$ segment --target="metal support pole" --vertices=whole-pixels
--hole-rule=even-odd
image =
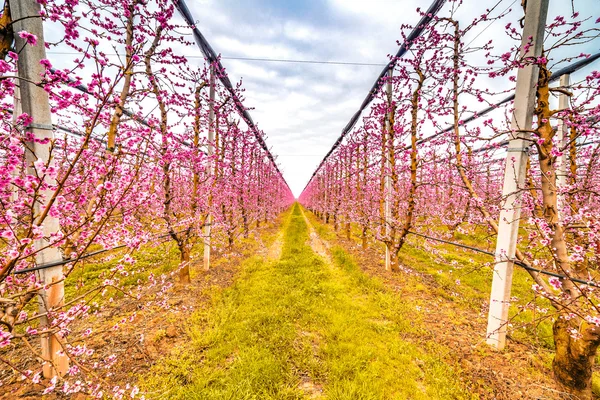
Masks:
[[[36,86],[45,70],[40,61],[46,58],[44,36],[39,3],[35,0],[10,0],[12,18],[15,22],[13,26],[14,32],[26,31],[38,37],[36,46],[28,44],[15,34],[15,47],[20,50],[17,68],[18,68],[19,86],[22,112],[27,114],[33,119],[33,125],[25,129],[39,139],[48,139],[53,140],[52,121],[48,94],[42,87]],[[40,318],[40,327],[51,326],[52,312],[64,304],[64,287],[62,266],[40,270],[36,272],[38,280],[45,285],[39,292],[40,303],[39,310],[44,317]],[[41,347],[44,360],[43,375],[48,378],[67,373],[69,366],[68,358],[62,350],[61,338],[55,334],[47,334],[42,337]],[[60,230],[59,219],[47,215],[43,221],[35,221],[42,226],[43,237],[34,241],[37,265],[61,261],[62,257],[58,247],[52,245],[49,238]],[[26,159],[28,174],[35,175],[36,171],[33,163],[39,159],[53,166],[50,151],[51,143],[30,142],[27,146]],[[34,206],[35,220],[39,217],[53,194],[52,190],[44,190],[39,193],[41,197]],[[43,180],[49,185],[54,187],[55,181],[46,175]]]
[[[386,168],[386,174],[384,182],[384,199],[385,233],[388,241],[391,231],[391,192],[392,188],[391,177],[391,164],[389,156],[389,149],[385,149],[383,156],[387,158],[385,162]],[[385,120],[385,130],[384,135],[387,135],[387,139],[385,142],[389,148],[393,148],[393,143],[391,143],[392,136],[388,133],[394,128],[390,125],[393,116],[391,115],[392,91],[392,82],[393,70],[389,69],[388,78],[386,86],[386,91],[388,106],[390,110]],[[389,271],[391,267],[391,253],[388,245],[386,245],[385,264],[385,270]]]
[[[504,201],[500,212],[499,229],[495,254],[496,260],[491,291],[487,331],[487,343],[499,349],[503,349],[505,345],[508,319],[509,303],[512,282],[513,268],[519,226],[521,199],[520,191],[524,186],[528,153],[529,133],[524,131],[531,129],[536,96],[535,92],[538,76],[538,67],[534,65],[529,65],[518,70],[513,115],[511,125],[512,133],[507,151],[503,189],[502,193]],[[521,48],[521,52],[532,41],[527,53],[522,55],[530,57],[537,57],[541,55],[549,0],[528,0],[526,9]]]
[[[567,183],[567,151],[566,147],[568,134],[567,136],[568,127],[565,120],[563,119],[557,132],[557,144],[563,149],[562,154],[559,158],[557,174],[557,205],[559,221],[562,221],[563,212],[565,205],[564,194],[561,193]],[[569,105],[569,96],[563,93],[559,94],[559,109],[562,110],[568,109]],[[570,85],[570,74],[565,74],[560,77],[560,87],[567,89]]]
[[[214,65],[210,65],[209,90],[209,116],[208,139],[208,155],[209,159],[208,164],[208,174],[210,177],[213,173],[214,162],[213,157],[214,153],[215,119],[214,102],[215,104],[215,80]],[[205,227],[204,228],[204,250],[203,254],[204,268],[207,272],[210,268],[211,239],[212,221],[212,210],[209,209]]]

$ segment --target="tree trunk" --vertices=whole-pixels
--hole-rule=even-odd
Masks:
[[[367,226],[365,225],[362,230],[362,249],[364,250],[366,249],[368,244],[367,237]]]
[[[552,239],[550,245],[553,250],[554,264],[563,275],[585,278],[589,272],[579,264],[572,262],[568,253],[565,229],[559,215],[557,200],[557,181],[553,140],[555,132],[549,121],[555,111],[550,109],[549,99],[550,95],[549,84],[550,73],[544,63],[540,68],[537,90],[537,102],[535,113],[538,123],[536,133],[542,141],[537,144],[541,176],[542,208],[542,214],[548,225]],[[566,391],[580,399],[592,399],[592,369],[594,365],[596,352],[600,342],[600,327],[590,324],[578,317],[567,319],[559,317],[553,326],[553,330],[556,352],[553,367],[556,380]],[[560,315],[564,315],[572,309],[586,314],[587,303],[590,299],[569,279],[562,279],[562,291],[568,301],[568,305],[559,304]],[[578,335],[577,339],[571,336],[573,332]]]
[[[559,317],[554,324],[553,329],[556,355],[553,361],[553,371],[556,379],[566,392],[582,400],[592,400],[592,372],[595,361],[595,356],[600,340],[600,328],[582,321],[578,318],[567,320],[565,318]],[[571,330],[579,331],[583,337],[577,339],[571,336]]]
[[[242,209],[243,215],[243,230],[244,238],[248,238],[249,236],[249,228],[248,219],[245,210],[246,209]]]
[[[393,251],[394,250],[388,247],[390,254],[390,271],[393,272],[399,272],[400,270],[399,266],[399,262],[397,253]],[[387,243],[386,246],[388,246]]]
[[[183,284],[187,284],[191,283],[190,270],[189,271],[190,255],[191,252],[189,247],[185,244],[179,244],[180,258],[180,262],[179,281]]]
[[[2,15],[0,18],[0,60],[4,60],[11,48],[12,43],[14,38],[13,35],[12,22],[9,5],[7,0],[4,5],[4,9]]]

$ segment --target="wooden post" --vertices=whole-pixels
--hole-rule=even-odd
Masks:
[[[14,21],[13,32],[27,31],[38,38],[35,46],[29,44],[15,34],[15,47],[20,50],[18,62],[18,79],[21,102],[21,110],[32,118],[33,122],[25,130],[32,133],[38,139],[53,139],[53,128],[48,94],[42,87],[36,86],[35,82],[40,82],[42,73],[46,70],[39,62],[46,57],[44,37],[39,3],[35,0],[10,0],[11,13]],[[51,326],[51,317],[46,316],[49,311],[53,311],[64,304],[64,290],[62,266],[58,266],[37,271],[38,280],[45,285],[39,292],[40,304],[40,313],[45,316],[40,318],[40,328]],[[62,350],[61,338],[53,333],[42,336],[41,349],[44,360],[43,375],[47,378],[65,374],[69,367],[68,357]],[[43,221],[36,221],[42,226],[43,238],[35,240],[36,260],[37,265],[60,261],[62,257],[58,247],[50,245],[49,237],[60,230],[58,219],[48,215]],[[28,174],[35,175],[34,162],[40,159],[47,163],[53,164],[50,153],[51,143],[30,142],[27,146],[26,159]],[[37,220],[53,193],[50,189],[40,192],[43,198],[37,201],[34,207],[34,215]],[[50,185],[56,184],[50,177],[44,176],[45,181]]]
[[[214,109],[215,97],[215,80],[214,65],[210,65],[209,90],[209,116],[208,139],[208,154],[209,158],[208,165],[208,174],[213,175],[213,167],[214,143],[215,135],[214,131],[215,127],[215,113]],[[210,268],[211,237],[212,223],[212,214],[209,208],[209,213],[206,219],[206,224],[204,228],[204,252],[203,254],[204,268],[207,272]]]
[[[525,131],[531,129],[536,96],[536,86],[538,78],[538,67],[534,65],[529,65],[518,70],[513,115],[511,125],[512,132],[507,152],[503,188],[503,195],[504,203],[501,209],[499,223],[499,229],[495,254],[496,260],[491,291],[487,331],[487,343],[499,349],[503,349],[506,342],[507,323],[515,253],[519,226],[521,198],[521,190],[524,186],[528,153],[529,133]],[[526,8],[521,50],[528,44],[531,38],[532,42],[525,56],[536,57],[541,56],[549,0],[528,0]]]
[[[559,158],[557,173],[557,189],[558,193],[557,198],[557,205],[559,221],[562,221],[563,214],[563,210],[565,206],[564,196],[565,195],[559,192],[567,185],[567,151],[566,146],[567,142],[566,138],[569,136],[567,134],[568,128],[565,117],[561,122],[560,126],[557,132],[557,142],[559,147],[562,148],[562,154]],[[566,110],[569,106],[569,96],[562,92],[559,96],[559,110]],[[560,86],[566,90],[570,84],[570,74],[565,74],[560,77]]]
[[[392,189],[391,176],[391,163],[389,157],[389,151],[385,148],[383,156],[386,157],[385,168],[386,172],[384,186],[384,212],[385,218],[384,222],[386,239],[389,240],[391,231],[391,193]],[[391,142],[391,135],[389,135],[390,130],[394,128],[390,126],[390,124],[393,116],[391,116],[392,90],[392,83],[393,69],[390,69],[388,73],[388,78],[386,86],[386,91],[388,106],[390,110],[385,120],[385,131],[383,134],[388,136],[387,141],[386,139],[387,146],[394,146]],[[385,270],[389,271],[391,267],[391,255],[389,245],[386,244],[385,265]]]

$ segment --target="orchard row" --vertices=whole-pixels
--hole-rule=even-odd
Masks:
[[[600,343],[600,311],[596,286],[600,251],[600,181],[597,172],[600,168],[600,72],[588,68],[560,77],[551,73],[569,64],[595,58],[588,54],[572,54],[579,48],[598,48],[600,17],[584,15],[559,16],[545,24],[540,12],[545,1],[528,2],[523,29],[517,21],[505,22],[511,14],[490,10],[466,22],[457,1],[431,20],[419,37],[409,43],[411,53],[397,60],[368,111],[322,163],[299,198],[301,203],[350,237],[353,227],[358,227],[365,248],[372,237],[386,246],[391,271],[400,271],[398,257],[412,232],[448,241],[456,240],[457,231],[467,236],[482,230],[497,239],[495,280],[503,281],[501,290],[492,289],[489,334],[503,344],[507,329],[509,297],[494,297],[509,292],[513,259],[530,271],[536,293],[548,299],[554,309],[541,318],[554,318],[555,377],[568,391],[587,399],[591,394],[591,377],[597,348]],[[493,22],[504,23],[506,35],[500,40],[484,40],[479,46],[472,36]],[[517,84],[515,102],[498,101],[514,91]],[[540,25],[540,35],[520,32]],[[503,102],[485,115],[476,112]]]
[[[115,358],[96,359],[86,343],[90,299],[111,288],[138,295],[157,281],[140,280],[137,288],[124,288],[120,282],[135,266],[137,250],[166,240],[175,244],[180,253],[179,282],[190,283],[190,265],[193,248],[204,248],[205,265],[208,269],[210,247],[230,248],[240,236],[247,236],[262,223],[270,221],[293,201],[293,197],[264,143],[264,136],[242,113],[243,90],[240,83],[229,89],[220,82],[227,77],[219,62],[190,61],[184,55],[198,53],[196,45],[189,41],[190,28],[178,16],[174,2],[163,0],[43,1],[6,1],[1,20],[8,30],[0,32],[0,311],[0,359],[22,374],[26,382],[46,385],[46,391],[85,392],[99,397],[107,390],[97,369],[111,367]],[[81,297],[65,299],[64,286],[90,252],[120,248],[118,252],[106,252],[104,260],[115,258],[114,265],[97,286],[89,288]],[[15,351],[42,338],[42,345],[37,364],[26,369]],[[123,388],[111,391],[112,396],[123,396]],[[41,303],[38,311],[33,306],[39,296]],[[46,56],[55,52],[66,56]]]

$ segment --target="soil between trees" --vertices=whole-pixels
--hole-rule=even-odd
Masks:
[[[436,281],[405,266],[402,273],[391,274],[382,269],[380,251],[373,246],[363,252],[353,240],[343,239],[297,204],[280,218],[278,226],[263,229],[256,238],[259,245],[242,245],[236,253],[221,256],[214,270],[196,275],[190,287],[174,286],[169,295],[170,310],[148,309],[139,311],[135,304],[123,300],[97,322],[96,331],[103,332],[91,344],[100,355],[119,354],[119,361],[112,375],[106,377],[111,384],[139,383],[148,399],[542,399],[560,398],[547,365],[541,362],[537,349],[530,345],[511,342],[507,351],[500,353],[491,350],[481,339],[485,329],[485,316],[460,307],[450,296],[439,296],[442,289]],[[16,381],[1,398],[38,399],[42,390],[20,387]],[[110,332],[108,321],[135,313],[137,317],[125,329]]]
[[[214,294],[210,305],[193,313],[186,328],[189,339],[185,344],[174,349],[171,355],[158,363],[141,379],[148,398],[167,399],[297,399],[317,398],[340,399],[473,399],[482,397],[473,392],[459,364],[447,356],[451,349],[430,338],[430,332],[413,300],[403,298],[380,280],[362,272],[351,256],[341,248],[331,248],[331,264],[312,250],[308,227],[299,205],[295,205],[284,224],[281,258],[274,260],[258,255],[244,261],[232,286]]]

